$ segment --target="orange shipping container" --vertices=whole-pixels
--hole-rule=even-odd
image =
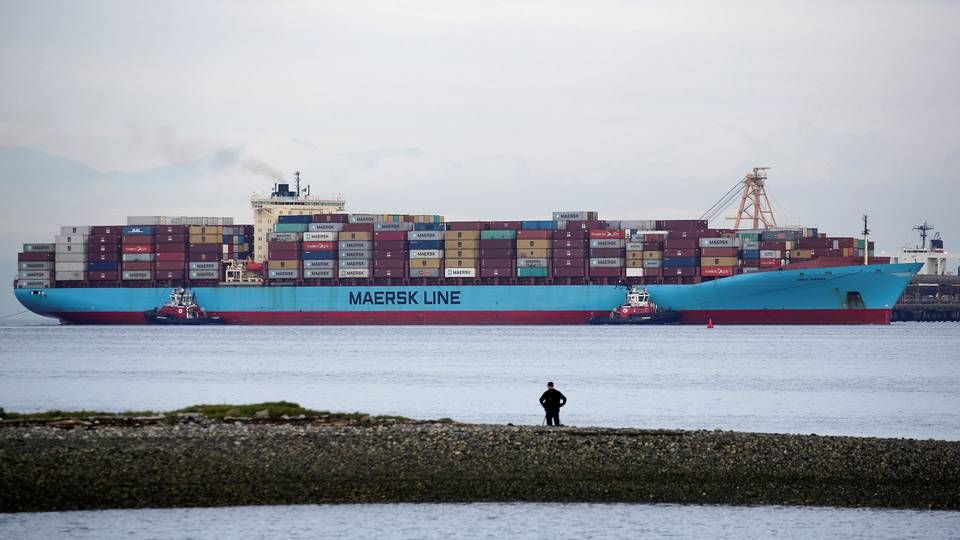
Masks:
[[[550,249],[552,246],[552,240],[548,239],[520,239],[519,235],[516,244],[517,249]],[[544,232],[551,232],[549,231],[541,231]]]
[[[444,252],[446,258],[453,259],[468,259],[477,258],[479,255],[479,250],[475,249],[471,249],[451,250],[449,249]]]
[[[444,244],[444,248],[449,250],[451,249],[455,250],[462,249],[479,249],[479,240],[472,239],[474,240],[445,240]],[[465,232],[475,232],[479,233],[479,231],[462,231]]]
[[[441,260],[442,259],[436,258],[432,259],[410,259],[410,269],[425,268],[430,268],[439,269]]]
[[[476,259],[446,259],[444,262],[445,268],[477,268]]]
[[[299,268],[301,262],[297,260],[272,260],[268,262],[268,269],[294,269]]]
[[[446,242],[464,240],[468,241],[473,240],[479,240],[480,236],[480,230],[464,230],[462,231],[446,231],[444,234],[444,239]]]
[[[738,266],[738,261],[737,257],[701,257],[701,267],[708,267],[712,266],[719,267],[733,267]]]
[[[517,249],[517,258],[549,258],[551,255],[551,249]]]

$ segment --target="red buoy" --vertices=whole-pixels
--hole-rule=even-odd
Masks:
[[[712,322],[712,318],[708,318],[707,327],[709,329],[715,328]]]

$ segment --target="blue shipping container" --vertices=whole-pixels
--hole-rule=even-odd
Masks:
[[[741,253],[741,259],[759,259],[759,250],[742,250]]]
[[[312,215],[281,215],[278,219],[278,223],[301,223],[308,224],[312,222]]]
[[[96,272],[113,271],[118,271],[118,264],[115,262],[89,262],[88,265],[88,271]]]
[[[699,266],[699,257],[665,257],[663,259],[662,268],[688,267],[694,267]]]
[[[524,230],[553,230],[555,227],[555,222],[548,220],[528,220],[521,222],[521,228]]]
[[[154,235],[156,227],[148,225],[133,225],[131,226],[124,226],[122,229],[122,235]]]
[[[333,260],[338,258],[338,252],[335,250],[320,250],[316,251],[306,251],[302,252],[302,260]]]
[[[414,230],[419,231],[445,231],[445,223],[439,222],[437,223],[414,223]]]
[[[436,250],[444,248],[444,242],[441,240],[409,240],[409,250]]]

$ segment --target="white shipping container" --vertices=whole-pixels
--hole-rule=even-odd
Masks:
[[[90,234],[91,226],[62,226],[60,229],[60,235],[66,236],[69,235],[76,235],[85,236]]]
[[[192,280],[216,280],[220,278],[219,270],[189,270],[189,278]]]
[[[149,262],[154,260],[155,254],[151,253],[130,254],[126,253],[121,255],[122,261],[125,262]]]
[[[375,231],[412,231],[414,228],[414,223],[410,222],[390,222],[386,223],[377,223],[373,226]]]
[[[57,253],[55,257],[55,261],[59,263],[84,262],[88,261],[88,254],[80,252],[72,252],[70,253]]]
[[[371,264],[370,259],[348,259],[340,261],[339,266],[340,269],[351,268],[369,269]]]
[[[625,269],[626,271],[626,277],[643,277],[643,268],[629,268],[629,267]]]
[[[274,269],[268,271],[268,279],[297,279],[300,277],[300,273],[299,269]]]
[[[65,253],[87,253],[87,243],[79,243],[77,244],[56,244],[56,254]]]
[[[267,232],[267,241],[280,242],[295,242],[300,241],[301,235],[306,233],[290,232]]]
[[[625,243],[625,247],[627,251],[644,251],[644,245],[643,241],[636,241],[632,240]]]
[[[444,271],[444,278],[476,278],[476,268],[446,268]]]
[[[303,233],[303,240],[306,242],[333,241],[337,241],[337,232],[329,231],[324,231],[322,232],[307,232]]]
[[[56,272],[82,272],[86,271],[87,264],[84,262],[55,262],[55,268]]]
[[[55,252],[55,243],[24,243],[23,246],[22,252],[26,253],[31,252]]]
[[[338,250],[373,250],[373,241],[355,240],[344,240],[338,242]]]
[[[337,232],[341,231],[344,227],[344,223],[309,223],[308,226],[308,231],[313,232]]]
[[[443,258],[444,250],[414,250],[410,251],[409,258],[412,259],[436,259]]]
[[[760,259],[778,259],[782,258],[783,254],[780,250],[760,250],[759,255]]]
[[[623,258],[590,258],[590,267],[619,267],[623,266]]]
[[[153,273],[150,271],[123,271],[121,275],[121,280],[127,280],[131,281],[136,280],[149,280],[153,279]]]
[[[742,250],[759,250],[760,242],[755,240],[741,239],[741,246],[740,246]]]
[[[545,258],[517,258],[517,267],[540,268],[545,268],[549,266],[549,259]]]
[[[81,281],[85,279],[85,272],[81,271],[57,271],[55,274],[55,281]]]
[[[738,247],[737,238],[701,238],[699,242],[700,247],[710,247],[725,248]]]
[[[444,231],[411,231],[407,233],[408,240],[423,240],[427,241],[436,240],[444,240]]]
[[[163,221],[163,216],[127,216],[127,225],[161,225],[168,224]]]
[[[334,269],[304,269],[303,274],[304,279],[310,279],[333,278],[334,276]]]
[[[88,237],[87,235],[77,234],[69,234],[65,235],[56,235],[54,238],[56,245],[75,244],[83,244],[87,243]]]
[[[436,278],[440,276],[440,269],[436,268],[409,268],[409,276],[412,278]]]
[[[44,261],[46,262],[19,262],[18,266],[18,270],[22,271],[29,270],[54,270],[54,262]]]
[[[29,288],[33,289],[44,288],[50,288],[50,281],[46,280],[18,280],[17,287],[23,289]]]
[[[590,239],[590,248],[623,248],[625,244],[625,239]]]
[[[189,270],[204,271],[209,271],[211,270],[219,272],[220,264],[219,262],[190,262],[188,268]]]
[[[360,223],[375,223],[379,221],[379,216],[374,214],[350,214],[348,218],[349,223],[353,224]]]
[[[342,260],[347,259],[368,259],[372,258],[372,250],[354,250],[350,251],[338,251],[338,258]]]
[[[338,278],[369,278],[370,274],[370,269],[339,269],[338,272]]]
[[[552,213],[552,221],[588,221],[591,213],[595,215],[595,212],[583,211],[556,211]]]
[[[301,262],[304,269],[334,269],[336,266],[336,261],[332,260],[305,260]]]
[[[620,223],[622,228],[637,231],[650,231],[656,229],[656,220],[622,220]]]
[[[18,272],[18,279],[23,280],[49,280],[51,276],[52,272],[48,270],[22,270]]]

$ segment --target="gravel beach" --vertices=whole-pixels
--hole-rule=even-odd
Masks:
[[[960,510],[960,442],[699,431],[660,431],[621,429],[524,427],[421,422],[220,422],[194,418],[172,424],[130,422],[126,425],[73,422],[5,425],[0,428],[0,512],[127,508],[323,503],[521,501],[585,502],[648,502],[805,505],[939,509]]]

